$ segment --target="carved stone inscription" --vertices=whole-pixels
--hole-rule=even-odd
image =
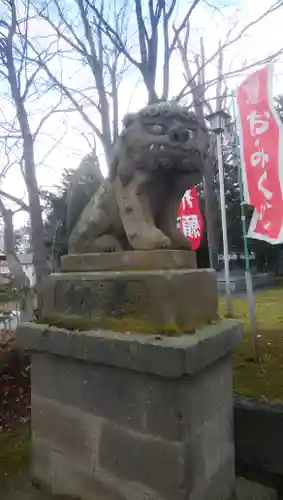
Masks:
[[[113,317],[120,317],[126,315],[134,315],[137,310],[146,312],[149,305],[149,292],[145,283],[140,279],[105,280],[104,282],[81,280],[69,282],[58,282],[55,291],[55,307],[57,311],[65,314],[85,316],[98,315]]]

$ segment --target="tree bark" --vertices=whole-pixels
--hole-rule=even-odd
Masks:
[[[19,291],[20,297],[19,301],[20,315],[20,321],[30,321],[33,317],[33,297],[28,277],[26,275],[23,270],[20,262],[14,248],[14,238],[13,215],[12,211],[6,209],[1,199],[0,200],[0,210],[4,223],[4,248],[6,256],[6,260],[12,277],[15,288]]]
[[[26,112],[24,101],[21,94],[20,81],[17,76],[13,51],[13,38],[16,32],[17,22],[17,15],[14,0],[11,3],[11,23],[6,42],[6,64],[8,72],[8,79],[10,86],[12,98],[14,102],[22,136],[23,144],[24,176],[28,192],[31,224],[31,236],[37,285],[40,286],[44,277],[48,273],[46,261],[47,254],[44,242],[44,229],[41,210],[39,193],[35,170],[34,149],[34,144],[32,135],[29,124],[27,110]]]

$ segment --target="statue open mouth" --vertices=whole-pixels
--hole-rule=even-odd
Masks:
[[[186,148],[182,147],[177,149],[168,144],[162,144],[152,143],[145,147],[144,159],[149,162],[148,156],[150,157],[150,161],[152,168],[173,169],[184,171],[201,171],[203,158],[201,152],[195,148]],[[139,155],[135,158],[141,162],[142,155]]]

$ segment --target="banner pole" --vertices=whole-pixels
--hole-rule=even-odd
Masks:
[[[249,313],[252,337],[252,344],[254,357],[254,361],[259,362],[260,359],[258,351],[256,332],[256,327],[255,304],[252,280],[251,272],[250,259],[247,236],[247,225],[245,213],[245,205],[243,191],[243,185],[242,172],[239,151],[240,146],[236,123],[236,116],[235,95],[233,92],[232,101],[234,120],[235,125],[234,130],[234,140],[233,155],[235,159],[238,170],[238,176],[240,199],[240,205],[241,219],[242,231],[244,246],[245,268],[245,277],[247,296],[249,307]]]
[[[232,307],[231,296],[230,281],[229,258],[228,245],[227,230],[226,207],[225,198],[224,183],[224,179],[223,158],[222,154],[221,133],[216,133],[217,145],[218,166],[219,176],[220,199],[221,211],[222,228],[223,246],[224,262],[225,278],[226,300],[227,312],[228,316],[232,317]]]

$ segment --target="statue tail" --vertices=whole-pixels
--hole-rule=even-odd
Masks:
[[[69,186],[67,191],[66,202],[66,222],[67,238],[69,238],[73,229],[84,209],[92,197],[102,184],[103,178],[99,165],[96,153],[94,152],[85,157],[80,164],[78,168],[71,177]]]

